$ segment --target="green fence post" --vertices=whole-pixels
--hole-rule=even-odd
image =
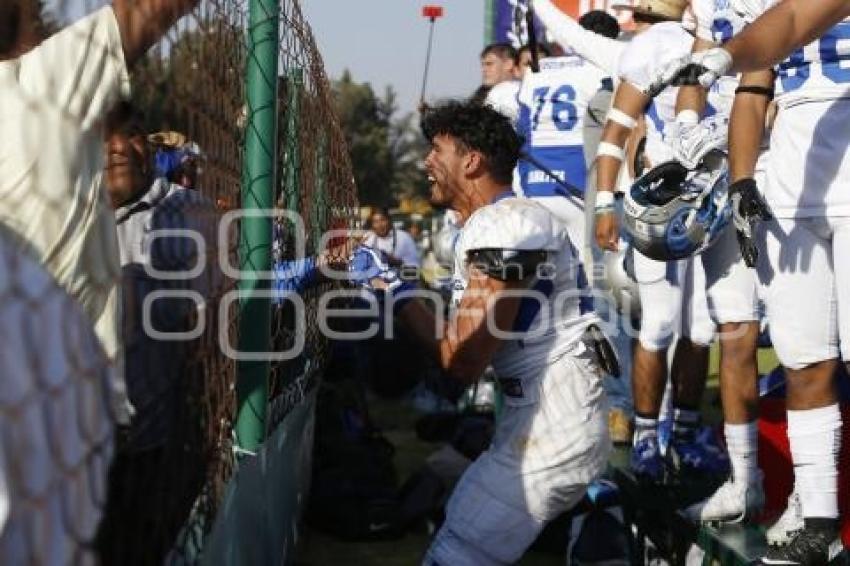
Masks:
[[[250,217],[251,211],[272,211],[274,204],[274,190],[276,186],[277,90],[280,0],[251,0],[246,77],[248,120],[242,182],[242,208],[247,214],[242,218],[239,249],[241,276],[239,283],[240,296],[239,353],[264,352],[270,349],[271,304],[268,296],[257,296],[254,291],[266,291],[270,288],[269,281],[262,278],[261,272],[271,271],[272,222],[270,217]],[[264,440],[268,398],[269,360],[253,361],[239,360],[236,385],[237,409],[235,429],[237,446],[253,453]]]

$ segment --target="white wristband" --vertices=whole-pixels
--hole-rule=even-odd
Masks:
[[[695,111],[690,109],[686,109],[678,113],[676,117],[676,122],[680,124],[695,125],[699,123],[699,114]]]
[[[597,157],[602,156],[607,156],[612,157],[620,161],[623,161],[625,157],[625,153],[622,147],[620,147],[612,143],[603,141],[598,144]]]
[[[614,192],[609,190],[597,189],[596,195],[595,208],[605,207],[609,207],[614,205],[615,197]]]
[[[628,129],[633,129],[636,125],[637,121],[624,112],[615,107],[612,107],[607,114],[607,119],[618,124],[623,126]]]

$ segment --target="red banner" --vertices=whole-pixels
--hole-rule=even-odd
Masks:
[[[554,0],[554,4],[558,6],[562,10],[576,19],[586,12],[593,10],[605,10],[617,17],[622,29],[626,30],[632,28],[631,13],[629,10],[613,10],[612,6],[616,4],[632,4],[631,0]]]

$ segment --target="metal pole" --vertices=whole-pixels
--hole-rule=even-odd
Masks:
[[[280,0],[251,0],[246,77],[248,122],[246,134],[246,147],[242,181],[242,208],[247,212],[259,210],[270,211],[274,205],[274,190],[276,186],[277,90]],[[262,278],[259,272],[271,270],[272,218],[254,218],[247,216],[241,220],[239,253],[242,276],[239,282],[240,291],[239,352],[260,352],[270,350],[271,303],[269,298],[255,296],[254,292],[270,289],[269,281]],[[264,440],[268,395],[269,361],[238,361],[236,386],[237,408],[235,429],[237,446],[244,451],[254,452]]]
[[[428,45],[426,55],[425,67],[424,69],[420,97],[420,107],[424,103],[425,97],[425,93],[431,57],[433,35],[436,18],[431,16],[429,30]]]

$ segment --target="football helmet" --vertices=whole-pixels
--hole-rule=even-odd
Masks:
[[[638,179],[625,195],[623,225],[634,247],[649,258],[663,261],[681,259],[701,253],[715,241],[729,222],[731,215],[731,208],[728,196],[727,156],[725,152],[715,149],[706,154],[694,169],[689,169],[677,161],[668,161],[657,166]]]

